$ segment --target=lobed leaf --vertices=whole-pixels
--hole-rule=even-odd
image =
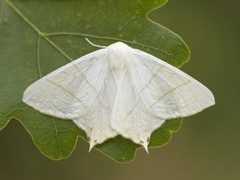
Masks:
[[[50,1],[44,0],[40,1],[30,0],[0,0],[0,101],[0,130],[4,128],[12,117],[19,120],[29,133],[39,150],[46,156],[52,159],[57,160],[65,158],[69,156],[75,148],[78,136],[82,137],[86,139],[85,133],[81,130],[71,121],[58,119],[41,114],[24,104],[21,100],[24,90],[32,83],[46,74],[71,61],[96,49],[90,45],[85,40],[86,37],[96,44],[103,45],[109,45],[115,42],[120,41],[149,53],[176,66],[180,66],[189,59],[189,49],[179,36],[164,27],[149,20],[146,16],[148,12],[165,4],[168,0],[157,0],[153,1],[145,0],[124,0],[118,1],[108,0]],[[111,158],[119,162],[128,162],[134,159],[136,149],[140,147],[131,141],[119,136],[95,147],[99,150]],[[154,132],[151,138],[149,147],[158,147],[165,144],[170,140],[172,132],[177,131],[181,125],[181,119],[168,120],[161,128]]]

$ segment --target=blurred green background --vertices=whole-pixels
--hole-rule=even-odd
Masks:
[[[0,179],[5,179],[10,180],[21,179],[28,180],[33,179],[38,180],[47,179],[70,180],[81,179],[85,180],[100,179],[128,180],[133,179],[144,180],[149,179],[154,180],[158,179],[171,180],[175,179],[182,180],[240,180],[240,134],[239,130],[240,124],[239,118],[240,112],[239,106],[240,98],[240,72],[239,68],[240,64],[240,1],[234,0],[227,1],[211,0],[204,0],[200,1],[194,0],[170,0],[165,6],[152,12],[149,15],[153,20],[167,27],[181,36],[188,45],[192,53],[190,61],[181,68],[186,72],[201,82],[214,92],[216,100],[216,105],[196,115],[185,119],[181,130],[173,135],[171,142],[164,147],[150,150],[150,154],[148,154],[142,149],[137,151],[137,155],[133,162],[126,164],[120,164],[113,161],[96,150],[88,154],[88,144],[80,138],[74,153],[67,159],[59,161],[53,161],[42,155],[34,145],[30,137],[18,121],[12,120],[5,129],[0,132]]]

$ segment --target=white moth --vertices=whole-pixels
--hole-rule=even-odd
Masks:
[[[85,131],[88,137],[90,145],[90,150],[97,144],[102,143],[108,139],[120,135],[131,140],[134,142],[143,146],[148,153],[148,145],[152,132],[161,126],[165,121],[169,119],[189,116],[199,112],[206,108],[215,104],[214,97],[210,90],[194,79],[180,70],[165,62],[149,54],[137,49],[133,49],[120,41],[109,46],[88,54],[52,72],[29,86],[24,93],[23,98],[24,102],[44,114],[64,119],[72,119],[76,125]]]

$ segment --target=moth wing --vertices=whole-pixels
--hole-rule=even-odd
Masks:
[[[210,106],[214,105],[215,103],[214,97],[211,91],[202,84],[193,78],[177,68],[151,55],[136,49],[134,49],[135,65],[132,71],[133,80],[139,93],[140,93],[142,99],[151,112],[154,116],[159,117],[163,119],[169,119],[189,116],[197,113]]]
[[[158,128],[168,119],[189,116],[201,111],[215,103],[213,95],[205,86],[185,73],[171,65],[153,56],[139,50],[133,49],[133,54],[130,56],[133,63],[127,69],[124,75],[122,83],[116,96],[115,105],[112,114],[111,122],[113,129],[123,136],[131,139],[136,143],[140,144],[147,150],[148,142],[153,131]]]
[[[86,132],[88,137],[92,140],[92,145],[90,142],[90,149],[96,144],[102,142],[108,138],[115,136],[116,132],[111,129],[110,122],[110,117],[111,109],[110,104],[113,104],[114,99],[108,98],[108,94],[105,92],[106,86],[105,79],[108,73],[108,63],[106,60],[106,49],[101,49],[80,58],[56,70],[35,82],[26,89],[23,96],[23,101],[37,110],[45,114],[64,119],[71,119]]]
[[[111,123],[114,130],[124,137],[132,140],[136,143],[142,145],[148,153],[148,145],[150,138],[152,132],[158,128],[165,122],[163,119],[154,117],[143,100],[139,91],[138,90],[136,85],[133,79],[132,73],[130,68],[124,74],[122,82],[116,95],[115,103],[112,112]]]

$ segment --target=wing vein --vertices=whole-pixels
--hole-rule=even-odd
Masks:
[[[48,82],[54,85],[62,90],[67,93],[80,103],[86,108],[86,105],[82,103],[82,102],[76,95],[66,88],[57,83],[54,82],[48,79],[47,80]]]

